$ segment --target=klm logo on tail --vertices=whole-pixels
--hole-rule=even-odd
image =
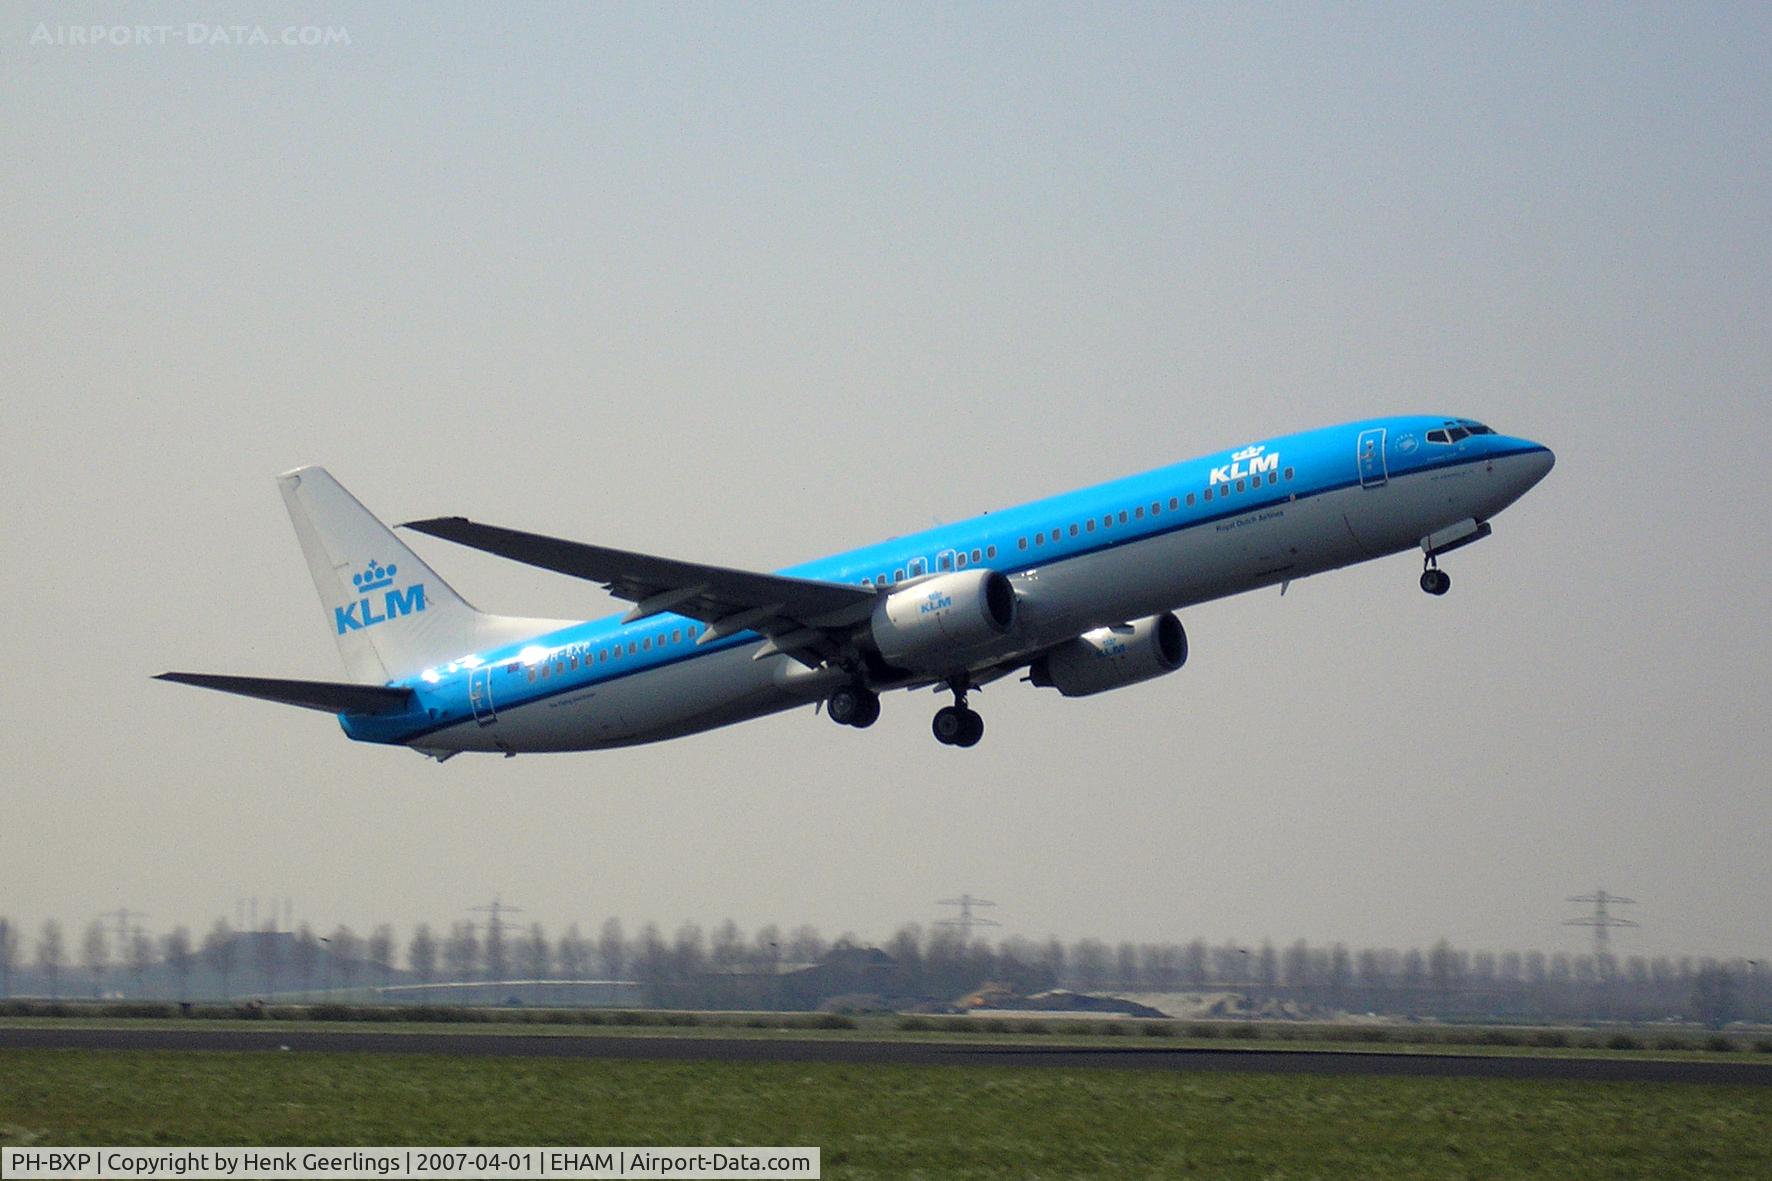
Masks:
[[[391,563],[384,567],[373,558],[361,572],[352,575],[352,583],[360,597],[342,607],[335,607],[335,627],[339,635],[369,627],[401,616],[423,612],[426,608],[424,585],[419,582],[402,590],[393,586],[398,567]],[[378,600],[371,597],[371,592],[387,588]],[[377,613],[378,602],[382,612]]]

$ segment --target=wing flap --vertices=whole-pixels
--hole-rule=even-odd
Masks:
[[[177,672],[158,674],[154,679],[190,685],[332,713],[347,713],[373,715],[392,715],[406,712],[414,702],[414,692],[408,688],[347,683]]]

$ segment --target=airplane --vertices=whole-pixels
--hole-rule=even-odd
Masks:
[[[1185,664],[1189,643],[1176,611],[1211,600],[1294,581],[1352,564],[1419,548],[1424,592],[1443,596],[1451,586],[1439,558],[1491,535],[1491,519],[1542,480],[1556,462],[1550,448],[1462,417],[1404,416],[1368,420],[1260,441],[767,573],[677,560],[447,517],[410,521],[403,528],[599,584],[632,609],[590,622],[503,616],[478,612],[321,467],[301,467],[279,476],[281,491],[350,679],[341,683],[168,671],[157,678],[333,713],[350,739],[409,747],[441,761],[468,750],[504,754],[589,750],[659,742],[811,704],[839,724],[864,730],[879,718],[883,691],[928,688],[953,696],[931,723],[940,744],[971,748],[985,731],[968,693],[1013,673],[1067,697],[1085,697],[1169,675]]]

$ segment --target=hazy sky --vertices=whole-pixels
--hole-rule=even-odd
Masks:
[[[1602,888],[1637,899],[1620,952],[1772,953],[1772,649],[1765,612],[1772,571],[1762,433],[1772,374],[1772,19],[1764,6],[693,6],[156,8],[171,32],[69,45],[68,29],[137,12],[39,3],[0,8],[0,361],[5,459],[0,916],[77,925],[121,904],[200,929],[246,896],[293,897],[298,921],[448,923],[497,894],[543,923],[800,922],[877,939],[964,890],[997,900],[1005,934],[1585,948],[1565,896]],[[1559,466],[1477,546],[1449,558],[1450,596],[1423,596],[1409,555],[1184,612],[1192,659],[1172,678],[1079,702],[1006,680],[976,698],[990,733],[969,753],[931,740],[932,693],[894,694],[865,734],[801,711],[668,744],[610,753],[451,760],[347,742],[328,717],[149,681],[167,668],[338,679],[343,671],[271,477],[321,462],[388,521],[445,513],[693,559],[764,569],[1279,432],[1404,411],[1465,414],[1553,446]],[[414,546],[478,606],[500,612],[591,617],[615,608],[595,587],[419,537]],[[346,29],[348,45],[197,45],[229,25]]]

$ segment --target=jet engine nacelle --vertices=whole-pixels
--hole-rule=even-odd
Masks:
[[[897,667],[940,672],[952,671],[955,657],[989,646],[1002,638],[1015,625],[1017,598],[1009,579],[999,572],[981,568],[938,576],[890,593],[875,606],[869,626],[872,642],[886,662]]]
[[[1184,664],[1188,653],[1185,631],[1174,614],[1166,613],[1127,624],[1101,628],[1084,634],[1057,647],[1035,661],[1030,670],[1033,684],[1057,688],[1065,697],[1082,697],[1135,684],[1175,671]]]

